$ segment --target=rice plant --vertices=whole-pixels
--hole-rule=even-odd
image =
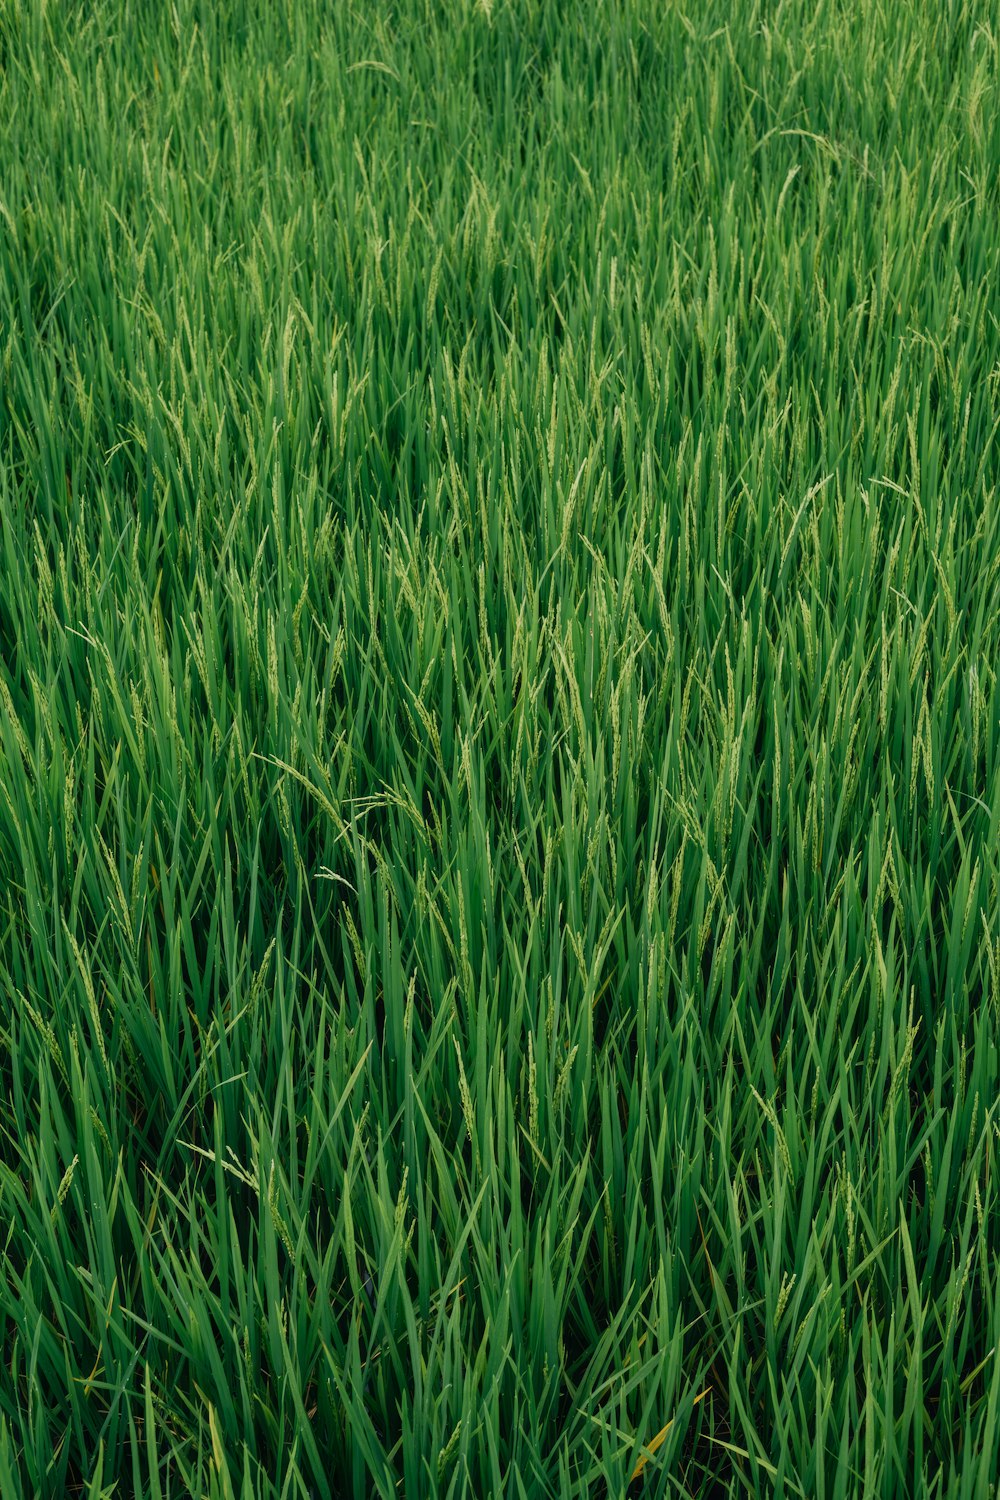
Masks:
[[[386,0],[382,3],[0,0],[0,1495],[280,1500],[343,1497],[983,1497],[1000,1477],[1000,31],[986,0],[590,0]]]

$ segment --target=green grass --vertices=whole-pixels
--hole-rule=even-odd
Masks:
[[[0,0],[0,1496],[293,1497],[990,1496],[1000,1471],[1000,32],[986,0],[661,0],[386,0],[385,5]]]

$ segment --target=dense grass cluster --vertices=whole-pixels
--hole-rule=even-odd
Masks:
[[[664,0],[388,0],[385,5],[2,0],[0,11],[0,1484],[1,1496],[424,1497],[671,1495],[987,1497],[1000,1468],[1000,27],[983,0]]]

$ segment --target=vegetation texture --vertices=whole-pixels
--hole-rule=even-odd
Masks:
[[[954,1496],[994,1496],[1000,1467],[1000,33],[986,0],[662,0],[387,0],[386,5],[1,0],[0,67],[0,1495],[259,1497]]]

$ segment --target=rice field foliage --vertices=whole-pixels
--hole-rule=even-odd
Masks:
[[[705,0],[394,0],[382,5],[2,0],[0,41],[0,1494],[22,1495],[274,1497],[993,1496],[1000,1470],[1000,506],[1000,28],[980,0]]]

